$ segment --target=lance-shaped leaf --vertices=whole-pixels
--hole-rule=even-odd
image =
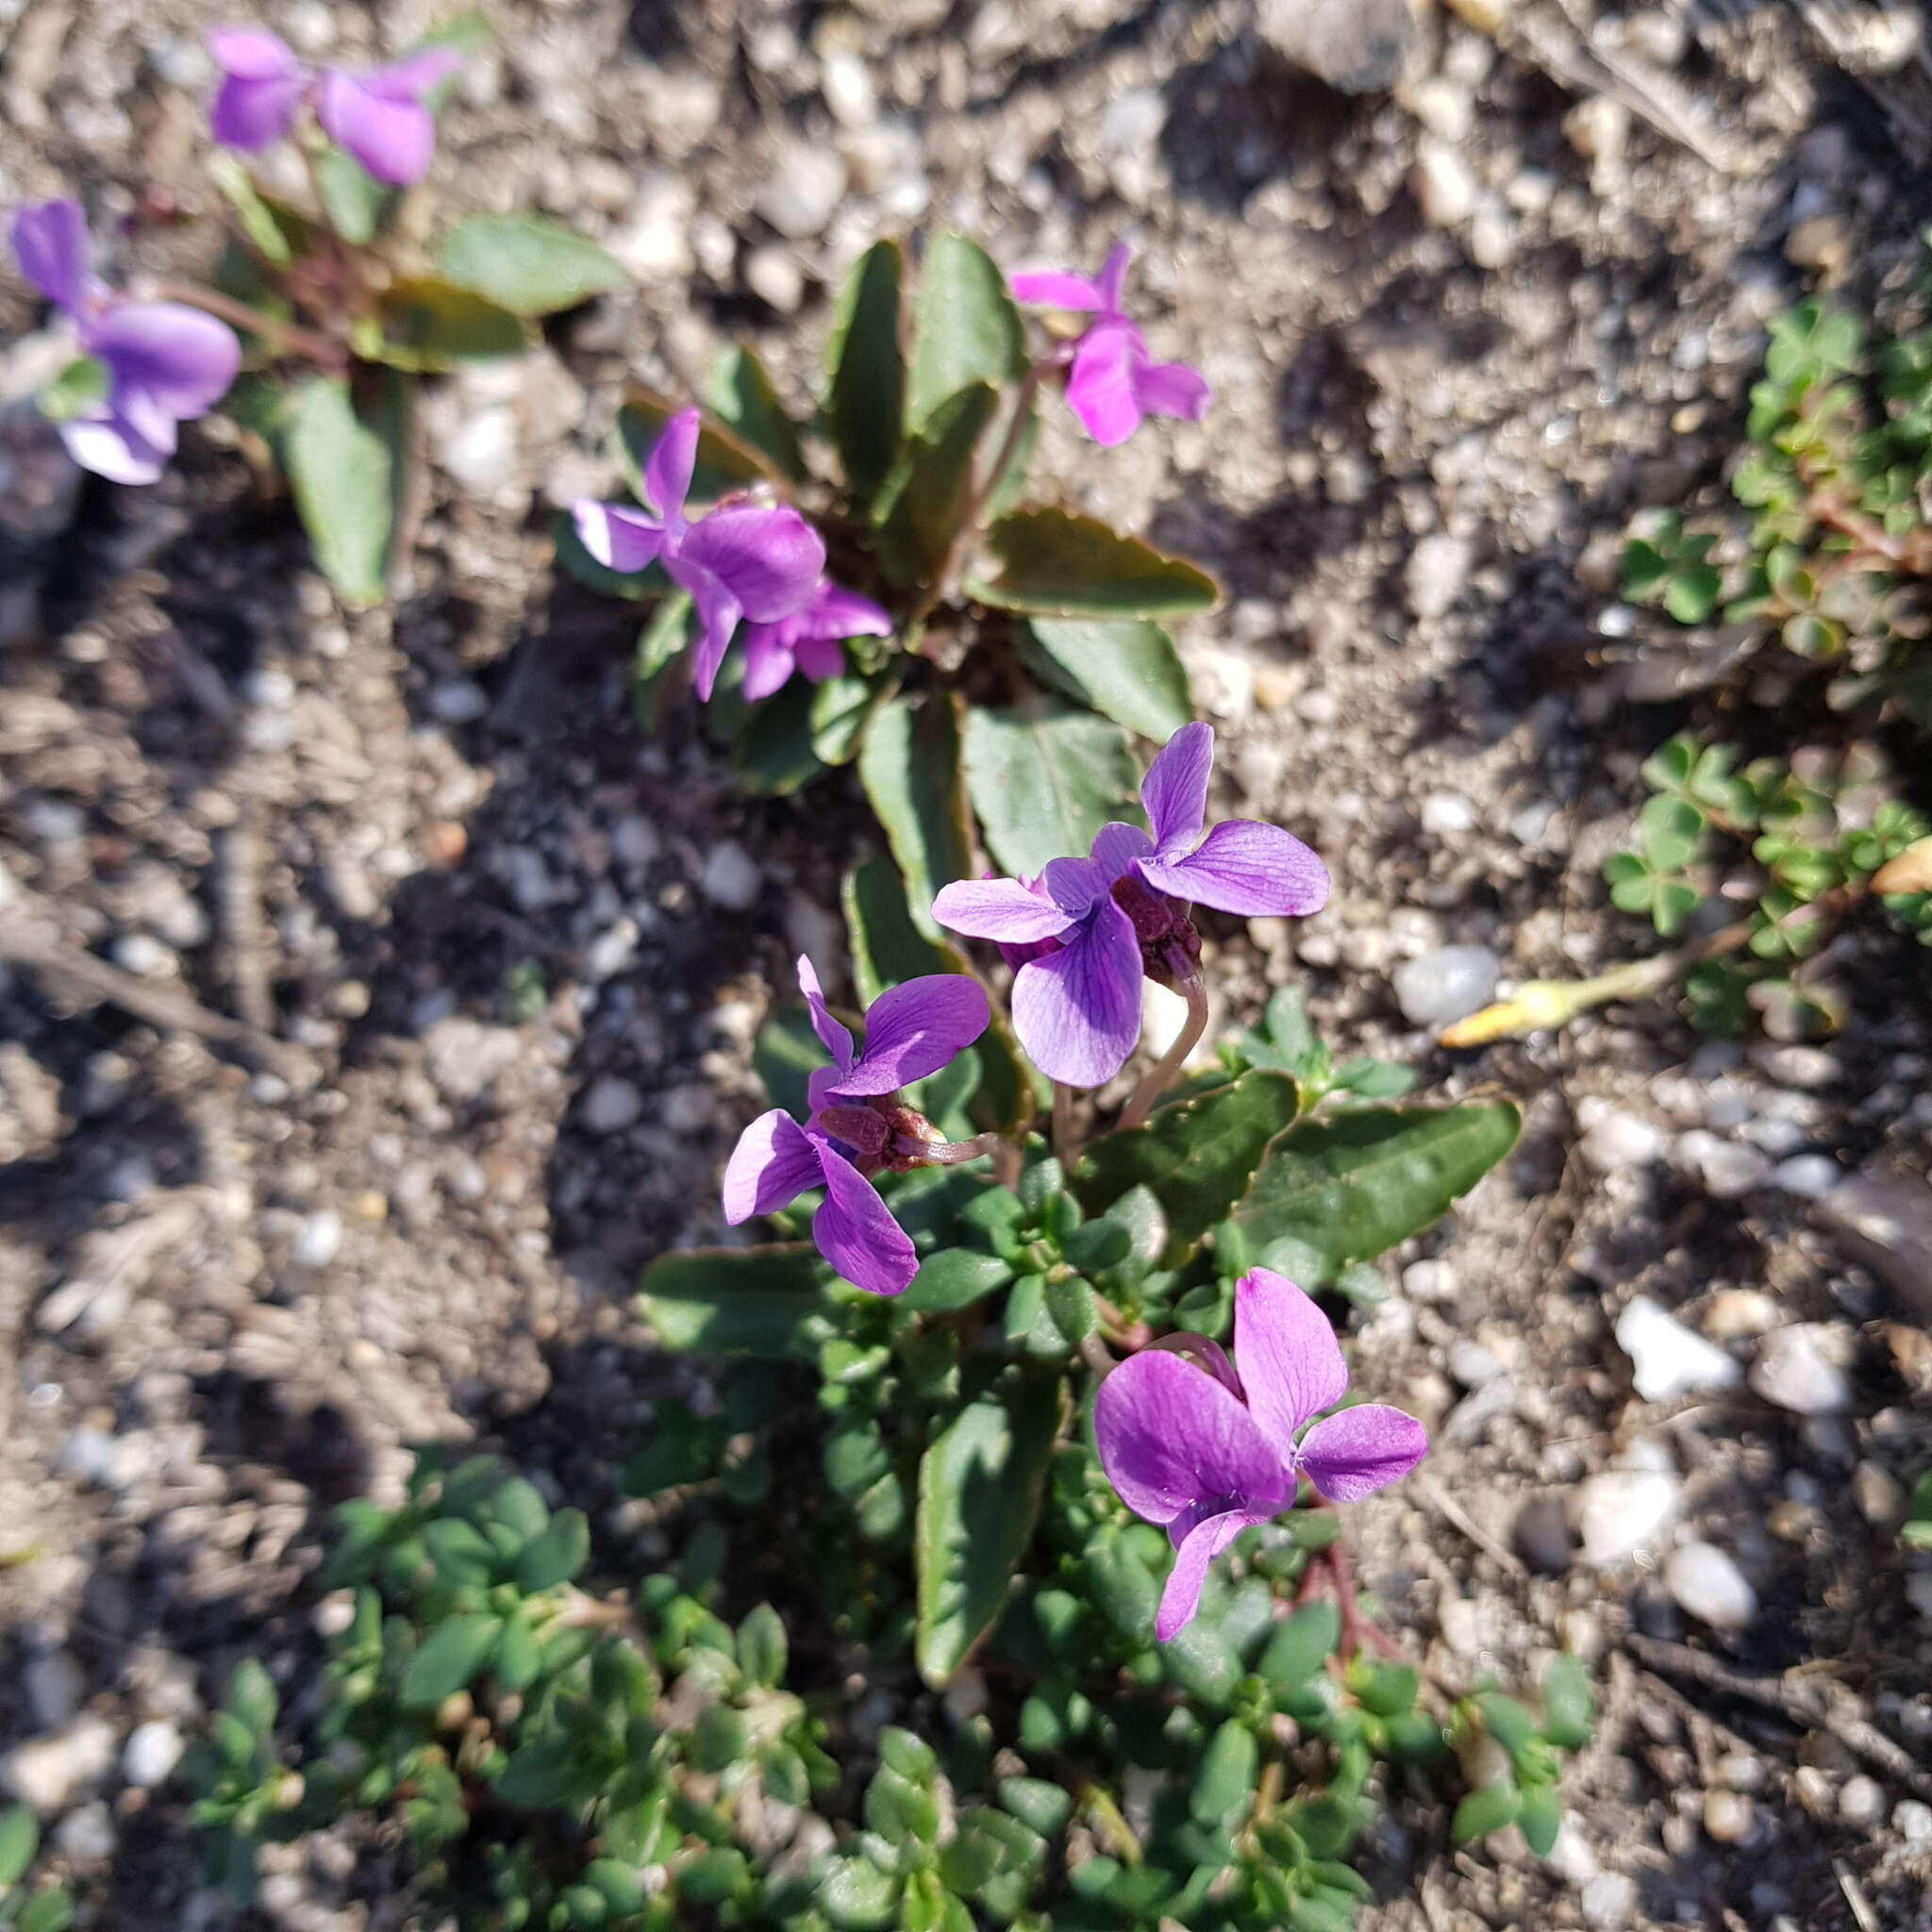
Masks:
[[[934,238],[922,266],[906,403],[907,427],[915,433],[924,427],[944,403],[965,390],[984,383],[997,390],[1021,377],[1026,367],[1024,325],[1002,272],[982,248],[960,234],[949,232]]]
[[[898,584],[925,586],[933,582],[950,556],[973,495],[977,447],[997,408],[998,392],[989,385],[977,383],[946,399],[906,441],[874,504],[879,558],[887,576]]]
[[[594,296],[627,286],[631,278],[617,259],[598,245],[556,224],[528,215],[474,215],[457,223],[443,238],[437,254],[438,271],[445,280],[473,291],[516,315],[533,319],[575,308]]]
[[[398,196],[393,190],[377,181],[346,150],[332,146],[322,155],[316,165],[316,178],[324,208],[332,228],[345,242],[358,248],[369,245],[384,226]]]
[[[286,267],[308,246],[309,223],[301,223],[301,233],[292,233],[285,219],[288,210],[280,210],[262,194],[245,167],[230,153],[218,147],[209,153],[204,163],[208,175],[234,210],[250,245],[273,267]]]
[[[799,428],[787,410],[767,370],[754,351],[735,343],[723,352],[713,371],[705,399],[709,411],[745,444],[757,451],[793,481],[806,481],[809,474],[804,456]]]
[[[701,424],[689,501],[691,507],[702,507],[733,491],[777,480],[777,473],[762,455],[708,415]],[[629,487],[641,503],[650,501],[643,481],[645,465],[669,419],[682,407],[645,386],[634,385],[627,392],[616,422],[616,453]]]
[[[827,432],[840,456],[849,491],[858,505],[867,504],[884,481],[897,455],[904,427],[906,372],[901,338],[901,291],[905,270],[905,251],[895,241],[875,242],[856,263],[841,291],[827,345],[828,384],[823,412]]]
[[[971,709],[968,714],[961,750],[969,793],[993,860],[1008,874],[1036,875],[1056,857],[1085,853],[1102,825],[1111,821],[1141,819],[1137,794],[1141,774],[1129,741],[1119,726],[1107,719],[1052,701],[1035,701],[1008,710]]]
[[[897,696],[882,706],[871,724],[857,763],[861,784],[885,831],[906,885],[908,906],[915,925],[931,940],[942,937],[930,910],[938,889],[968,874],[971,850],[960,761],[958,702],[938,695],[922,703]]]
[[[1194,565],[1118,532],[1095,519],[1057,508],[1034,507],[1016,510],[991,526],[984,540],[993,569],[966,584],[967,593],[987,606],[1032,615],[1105,618],[1170,618],[1212,610],[1221,592],[1213,578]]]
[[[529,348],[530,329],[519,317],[469,291],[436,277],[398,279],[382,293],[380,325],[357,340],[356,353],[408,373],[446,372],[459,361],[518,356]]]
[[[1091,620],[1036,617],[1021,629],[1022,649],[1030,665],[1045,681],[1141,736],[1163,743],[1194,717],[1187,673],[1166,630],[1145,619]]]
[[[1369,1260],[1429,1226],[1509,1152],[1521,1129],[1521,1112],[1507,1101],[1433,1108],[1363,1107],[1294,1126],[1274,1141],[1233,1219],[1257,1258],[1278,1241],[1294,1240],[1317,1277],[1297,1276],[1304,1288],[1324,1287],[1350,1262]]]
[[[675,1352],[815,1360],[820,1345],[837,1332],[821,1285],[826,1272],[809,1242],[796,1242],[752,1248],[677,1251],[663,1255],[645,1273],[638,1307],[664,1348]]]
[[[385,575],[393,523],[392,485],[398,455],[379,430],[358,416],[347,384],[337,377],[315,375],[301,385],[291,407],[282,449],[297,508],[313,544],[318,563],[347,604],[364,606],[378,603],[386,593]]]
[[[915,1537],[917,1574],[916,1662],[923,1679],[935,1690],[948,1682],[998,1615],[1035,1527],[1061,1412],[1061,1385],[1058,1376],[1016,1374],[963,1406],[934,1441],[921,1462]]]
[[[785,796],[825,773],[827,766],[815,751],[811,709],[816,688],[797,677],[767,700],[751,707],[732,743],[732,766],[748,791],[759,795]]]
[[[1198,1242],[1249,1191],[1273,1141],[1294,1121],[1299,1106],[1297,1084],[1291,1075],[1270,1069],[1254,1069],[1230,1083],[1192,1099],[1158,1108],[1144,1126],[1107,1136],[1092,1145],[1071,1177],[1073,1191],[1090,1212],[1103,1211],[1134,1186],[1145,1185],[1159,1203],[1168,1220],[1168,1241],[1162,1264],[1178,1267]]]

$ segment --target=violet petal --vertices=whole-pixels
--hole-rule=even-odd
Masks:
[[[218,28],[208,34],[207,44],[215,62],[225,74],[251,80],[291,79],[299,77],[305,73],[301,60],[280,37],[270,30],[257,26],[242,25]]]
[[[1100,288],[1091,280],[1060,271],[1018,272],[1008,278],[1015,300],[1025,306],[1049,308],[1071,312],[1090,312],[1106,307]]]
[[[258,78],[230,73],[218,87],[209,109],[209,130],[218,143],[246,153],[257,153],[285,137],[292,125],[308,84],[307,77],[298,71],[291,75]]]
[[[1155,858],[1141,863],[1141,874],[1149,885],[1176,898],[1244,916],[1307,916],[1325,905],[1331,885],[1326,866],[1307,845],[1279,827],[1245,820],[1227,820],[1214,826],[1195,852],[1180,858]]]
[[[1190,365],[1179,361],[1161,363],[1142,361],[1130,368],[1130,380],[1136,400],[1143,412],[1190,421],[1201,421],[1212,403],[1212,390],[1203,375]]]
[[[882,1095],[940,1071],[982,1035],[990,1022],[990,1007],[982,986],[962,974],[920,976],[883,992],[867,1010],[865,1046],[855,1067],[839,1084],[839,1092],[855,1095]]]
[[[918,1271],[918,1259],[911,1239],[900,1228],[875,1190],[847,1162],[830,1154],[823,1162],[827,1193],[813,1221],[813,1238],[821,1252],[843,1278],[871,1292],[888,1295],[902,1292]]]
[[[645,495],[670,529],[681,531],[685,525],[684,508],[692,478],[702,420],[700,411],[694,407],[678,411],[668,419],[644,464]]]
[[[51,303],[71,313],[83,309],[91,291],[92,247],[85,216],[77,200],[60,198],[25,207],[16,214],[11,228],[11,244],[22,273]]]
[[[806,636],[798,639],[793,650],[793,658],[796,668],[809,682],[820,683],[842,674],[847,666],[841,641]]]
[[[325,132],[376,180],[391,186],[407,186],[421,180],[427,172],[435,150],[435,122],[428,109],[412,97],[398,98],[385,92],[367,76],[331,68],[322,74],[315,94],[316,115]]]
[[[716,575],[682,553],[667,548],[662,559],[667,575],[691,596],[699,623],[698,638],[693,657],[693,686],[700,699],[709,701],[729,642],[743,614],[738,599]]]
[[[756,702],[774,693],[788,682],[797,665],[796,618],[767,625],[747,624],[743,628],[744,665],[742,694],[747,701]]]
[[[773,1108],[745,1127],[727,1163],[723,1188],[723,1204],[727,1224],[736,1226],[756,1216],[771,1213],[822,1182],[822,1157],[817,1143],[781,1108]]]
[[[809,599],[825,563],[824,541],[796,510],[788,507],[766,508],[750,505],[726,505],[691,525],[682,540],[681,554],[715,575],[753,622],[773,622],[800,612]]]
[[[1052,900],[1012,878],[957,881],[941,889],[933,900],[932,914],[940,924],[967,936],[1014,943],[1026,943],[1053,938],[1066,932],[1074,924],[1072,916]]]
[[[1198,720],[1182,727],[1169,741],[1152,763],[1141,787],[1141,798],[1151,824],[1157,851],[1164,858],[1180,857],[1199,840],[1206,817],[1208,784],[1212,770],[1214,747],[1211,726]]]
[[[661,522],[646,513],[623,505],[603,503],[591,499],[579,499],[572,505],[572,516],[578,536],[589,555],[606,568],[625,575],[642,571],[660,555],[666,539]]]
[[[126,412],[110,410],[98,416],[70,420],[58,425],[62,441],[77,466],[115,483],[144,486],[158,480],[174,453],[176,441],[175,420],[164,415],[141,421]]]
[[[1360,1500],[1407,1474],[1427,1453],[1427,1435],[1421,1423],[1398,1409],[1380,1404],[1365,1404],[1341,1410],[1314,1425],[1300,1445],[1299,1467],[1326,1499],[1344,1504]]]
[[[1021,967],[1012,990],[1012,1021],[1033,1064],[1050,1078],[1080,1089],[1102,1086],[1123,1068],[1135,1049],[1141,1032],[1141,958],[1132,923],[1125,912],[1110,902],[1096,906],[1080,931],[1058,951]]]
[[[1235,1287],[1234,1354],[1249,1407],[1260,1428],[1286,1459],[1291,1455],[1293,1438],[1310,1417],[1340,1401],[1347,1389],[1347,1368],[1333,1327],[1315,1301],[1295,1284],[1266,1268],[1252,1268]]]
[[[1136,336],[1128,324],[1103,320],[1091,327],[1074,351],[1066,390],[1066,401],[1091,438],[1105,447],[1118,446],[1131,437],[1144,414],[1134,391],[1130,366]]]
[[[187,305],[172,303],[126,303],[114,306],[85,331],[87,349],[107,364],[116,382],[146,392],[159,408],[178,421],[195,418],[209,410],[230,388],[241,366],[241,344],[233,329],[215,317]]]
[[[1191,1529],[1179,1545],[1160,1600],[1156,1622],[1156,1639],[1165,1642],[1178,1634],[1194,1617],[1208,1566],[1245,1530],[1276,1513],[1236,1509],[1204,1519]]]
[[[808,955],[800,954],[796,963],[797,974],[814,1031],[841,1074],[849,1072],[855,1064],[853,1037],[848,1029],[830,1013],[816,969]]]
[[[817,640],[835,642],[860,636],[891,636],[894,625],[890,613],[872,600],[832,583],[822,583],[800,615],[801,636]]]
[[[1151,856],[1155,849],[1146,833],[1136,826],[1119,822],[1111,822],[1102,826],[1092,841],[1091,859],[1109,887],[1126,874],[1136,861]]]
[[[1104,312],[1115,315],[1122,314],[1121,297],[1126,272],[1131,260],[1133,251],[1128,243],[1121,242],[1111,249],[1096,279],[1095,285]]]

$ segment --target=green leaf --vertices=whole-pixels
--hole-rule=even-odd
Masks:
[[[1161,1584],[1121,1532],[1109,1529],[1089,1543],[1083,1560],[1084,1582],[1092,1601],[1123,1638],[1139,1648],[1153,1643]]]
[[[897,242],[882,241],[871,246],[854,266],[840,294],[827,344],[828,383],[824,410],[827,432],[838,452],[849,491],[857,504],[864,506],[882,485],[896,458],[904,428],[906,372],[900,339],[901,287],[905,269],[905,252]]]
[[[231,1673],[225,1690],[225,1707],[242,1722],[258,1740],[267,1740],[272,1735],[277,1713],[278,1702],[273,1680],[263,1666],[255,1658],[243,1658]]]
[[[336,234],[356,248],[367,247],[383,228],[396,198],[395,192],[375,179],[349,152],[331,145],[317,161],[316,177],[324,210]]]
[[[1469,1792],[1459,1803],[1452,1820],[1452,1834],[1457,1842],[1467,1842],[1504,1828],[1516,1820],[1522,1806],[1522,1795],[1514,1782],[1507,1782]]]
[[[1284,1689],[1294,1689],[1310,1680],[1336,1650],[1341,1632],[1340,1609],[1332,1599],[1324,1598],[1303,1606],[1276,1624],[1255,1668],[1270,1685]]]
[[[106,364],[93,357],[82,356],[69,362],[37,398],[41,413],[53,423],[64,423],[99,411],[112,391],[112,375]]]
[[[506,1805],[538,1809],[560,1803],[569,1795],[575,1753],[575,1738],[572,1735],[552,1733],[516,1749],[492,1782],[493,1794]]]
[[[1521,1113],[1507,1101],[1429,1108],[1364,1107],[1291,1127],[1271,1145],[1251,1188],[1231,1217],[1258,1256],[1283,1239],[1301,1243],[1315,1265],[1316,1279],[1301,1281],[1306,1289],[1325,1286],[1349,1262],[1371,1259],[1430,1225],[1510,1151],[1520,1130]]]
[[[679,1900],[700,1905],[717,1905],[732,1898],[749,1880],[750,1869],[744,1854],[733,1846],[714,1846],[676,1871],[674,1883]]]
[[[1517,1822],[1531,1851],[1540,1858],[1548,1858],[1559,1833],[1562,1820],[1562,1803],[1554,1786],[1540,1785],[1524,1791]]]
[[[930,940],[940,940],[942,932],[931,913],[932,901],[940,887],[969,874],[971,856],[960,759],[958,701],[937,695],[921,704],[897,696],[879,708],[857,760],[860,781],[886,833],[906,887],[907,905],[916,927]]]
[[[546,1527],[520,1553],[515,1569],[515,1580],[519,1588],[530,1593],[545,1591],[575,1579],[589,1561],[590,1541],[588,1522],[582,1511],[567,1507],[552,1516]]]
[[[520,317],[537,318],[575,308],[595,296],[628,286],[631,278],[622,265],[603,248],[556,224],[529,215],[475,215],[459,221],[444,235],[437,255],[437,270],[443,278]]]
[[[798,1242],[754,1248],[675,1251],[662,1256],[645,1272],[638,1309],[655,1331],[660,1345],[674,1352],[816,1360],[828,1305],[819,1291],[820,1265],[810,1243]]]
[[[747,1755],[749,1730],[745,1714],[726,1705],[711,1704],[700,1713],[690,1740],[690,1757],[692,1768],[705,1773],[722,1773]]]
[[[249,243],[273,266],[285,269],[296,256],[298,240],[306,244],[306,236],[292,238],[272,204],[262,195],[245,167],[228,151],[215,147],[207,156],[203,163],[210,178],[234,210]]]
[[[1074,1802],[1072,1795],[1060,1786],[1039,1778],[1021,1776],[1001,1777],[996,1790],[1001,1807],[1042,1838],[1052,1839],[1063,1829],[1073,1815]]]
[[[817,1902],[826,1918],[839,1932],[881,1932],[895,1922],[899,1890],[898,1880],[862,1857],[838,1857],[827,1863],[817,1886]]]
[[[527,326],[520,318],[470,291],[442,280],[427,277],[397,280],[381,296],[381,334],[358,344],[358,353],[410,374],[446,371],[460,361],[522,355],[531,344]]]
[[[996,1618],[1037,1521],[1061,1408],[1061,1384],[1055,1375],[1016,1375],[965,1405],[936,1437],[921,1462],[915,1531],[917,1575],[916,1660],[922,1677],[932,1689],[943,1688]]]
[[[907,428],[915,435],[958,392],[983,383],[997,391],[1021,376],[1027,366],[1024,325],[1001,270],[976,242],[949,231],[933,239],[922,265],[906,402]]]
[[[745,444],[764,455],[782,474],[800,483],[809,479],[809,472],[802,447],[799,429],[785,408],[771,376],[757,354],[745,345],[732,344],[722,353],[712,373],[706,398],[708,408]]]
[[[1672,575],[1662,597],[1663,608],[1675,621],[1687,625],[1700,625],[1708,619],[1722,598],[1722,575],[1716,567],[1701,563],[1682,566]]]
[[[283,453],[296,504],[320,565],[345,602],[358,607],[377,604],[386,594],[385,573],[393,524],[392,484],[399,466],[390,441],[358,416],[347,384],[337,377],[319,375],[308,378],[294,393]]]
[[[26,1904],[17,1922],[17,1932],[64,1932],[74,1923],[75,1907],[71,1895],[63,1889],[54,1888],[38,1893]]]
[[[974,494],[976,449],[997,408],[998,391],[978,383],[950,396],[906,440],[874,506],[880,565],[891,582],[924,588],[936,582],[952,553]]]
[[[918,1312],[953,1312],[970,1306],[1013,1279],[1014,1268],[998,1257],[965,1248],[950,1248],[938,1251],[924,1260],[909,1286],[896,1300],[894,1308]]]
[[[1094,1143],[1070,1179],[1074,1195],[1090,1212],[1103,1212],[1130,1189],[1144,1184],[1159,1203],[1169,1225],[1163,1266],[1179,1266],[1199,1241],[1258,1182],[1257,1172],[1276,1138],[1295,1118],[1299,1104],[1298,1087],[1291,1075],[1275,1070],[1257,1069],[1198,1097],[1158,1108],[1145,1125],[1128,1132],[1112,1134]]]
[[[708,504],[728,492],[776,480],[776,472],[760,453],[708,415],[701,421],[689,501],[693,508]],[[642,385],[632,385],[619,409],[616,424],[616,453],[630,489],[641,502],[651,503],[643,477],[648,458],[669,420],[685,407]]]
[[[824,774],[828,767],[816,751],[811,711],[821,688],[796,676],[769,699],[755,705],[732,742],[732,766],[747,791],[763,796],[788,796]]]
[[[761,1603],[746,1615],[737,1631],[737,1647],[740,1669],[749,1683],[769,1690],[777,1688],[784,1678],[788,1657],[788,1638],[783,1622],[770,1604]]]
[[[407,1710],[433,1710],[453,1693],[465,1688],[484,1668],[495,1649],[505,1625],[502,1617],[479,1611],[456,1614],[436,1627],[409,1661],[400,1688],[400,1701]]]
[[[1549,1742],[1566,1751],[1581,1750],[1590,1740],[1594,1722],[1594,1701],[1586,1669],[1577,1657],[1564,1653],[1554,1659],[1545,1674],[1541,1687],[1544,1710],[1542,1732]]]
[[[27,1870],[38,1851],[40,1840],[39,1826],[34,1813],[25,1806],[16,1805],[0,1813],[0,1892],[17,1883]]]
[[[1159,625],[1142,619],[1088,620],[1040,617],[1024,627],[1022,641],[1030,641],[1037,670],[1070,696],[1141,736],[1163,743],[1194,717],[1187,673],[1168,634]]]
[[[1190,1791],[1190,1815],[1198,1825],[1217,1830],[1231,1829],[1246,1812],[1252,1798],[1258,1771],[1258,1747],[1254,1734],[1240,1720],[1228,1719],[1218,1727],[1202,1757]]]
[[[1033,615],[1114,619],[1175,617],[1213,610],[1221,594],[1215,580],[1195,566],[1114,530],[1097,520],[1058,508],[1034,507],[1014,511],[990,527],[984,540],[995,565],[992,575],[967,583],[966,593],[990,607]]]
[[[1056,857],[1087,851],[1095,833],[1108,821],[1138,817],[1139,769],[1128,740],[1115,723],[1051,700],[1035,700],[1007,711],[972,708],[967,715],[962,752],[967,787],[993,859],[1007,874],[1035,875]]]

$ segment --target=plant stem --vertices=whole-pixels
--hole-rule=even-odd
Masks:
[[[1077,1158],[1080,1150],[1074,1127],[1073,1112],[1073,1089],[1055,1081],[1053,1088],[1051,1124],[1051,1141],[1053,1155],[1064,1171],[1070,1171]]]
[[[341,374],[347,366],[347,356],[342,346],[310,330],[198,284],[163,280],[154,285],[154,293],[160,300],[183,303],[221,318],[240,329],[260,336],[281,353],[299,355],[334,374]]]
[[[1208,1020],[1208,1005],[1204,987],[1197,975],[1182,982],[1178,990],[1188,1003],[1189,1014],[1178,1037],[1133,1091],[1117,1121],[1117,1130],[1132,1129],[1142,1124],[1155,1104],[1188,1059],[1205,1033]]]
[[[994,494],[1024,434],[1034,403],[1047,370],[1056,365],[1054,357],[1049,357],[1030,366],[1017,391],[1007,429],[991,461],[970,500],[960,525],[962,533],[975,528],[991,498]]]

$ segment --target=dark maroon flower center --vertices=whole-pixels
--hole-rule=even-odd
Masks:
[[[1131,920],[1146,976],[1170,987],[1196,977],[1202,943],[1184,905],[1150,888],[1135,872],[1128,871],[1111,888],[1111,897]]]

